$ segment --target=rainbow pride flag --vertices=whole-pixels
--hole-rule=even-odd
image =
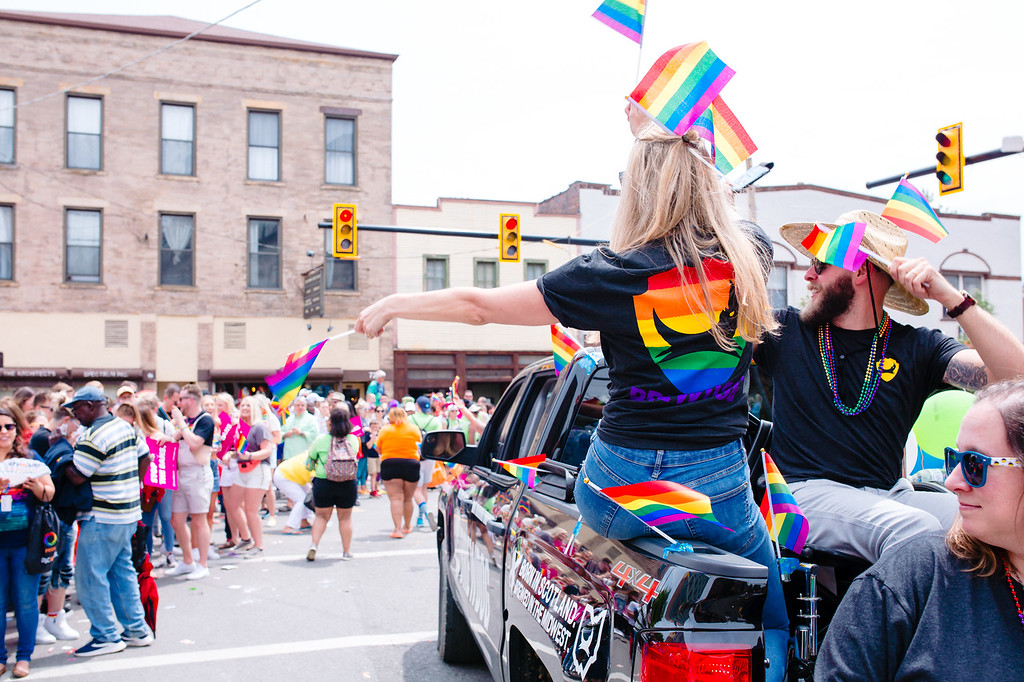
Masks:
[[[808,533],[808,523],[779,470],[767,452],[762,451],[766,476],[766,491],[761,503],[760,510],[773,540],[799,554],[803,549]]]
[[[865,223],[855,222],[838,226],[831,232],[826,234],[815,255],[821,261],[851,271],[855,271],[867,260],[867,255],[860,249],[866,227]]]
[[[324,340],[289,355],[284,366],[277,372],[265,378],[266,382],[275,396],[282,412],[286,410],[299,392],[318,355],[328,339]]]
[[[829,233],[821,229],[816,222],[810,232],[800,244],[813,255],[819,252],[826,238]]]
[[[672,49],[659,58],[629,96],[630,100],[636,103],[670,132],[681,135],[688,131],[694,123],[711,105],[735,73],[710,49],[706,42],[683,45]]]
[[[649,526],[655,527],[686,519],[698,518],[723,527],[713,515],[710,499],[706,496],[683,485],[672,481],[653,480],[627,485],[604,488],[600,491],[610,499],[632,513]]]
[[[508,460],[495,460],[513,476],[526,483],[528,487],[532,489],[535,485],[536,471],[540,463],[546,461],[547,458],[545,454],[538,455]]]
[[[935,243],[948,235],[948,231],[941,223],[925,198],[913,185],[903,178],[900,182],[894,194],[885,207],[881,215],[905,230],[921,236]]]
[[[719,95],[712,103],[695,121],[692,127],[700,137],[708,141],[712,147],[712,156],[716,170],[726,175],[756,151],[757,147],[731,110]]]
[[[558,325],[551,324],[551,333],[556,376],[563,370],[572,359],[575,354],[581,347],[579,343],[572,337],[563,331]]]
[[[637,43],[642,45],[642,34],[643,30],[646,0],[605,0],[592,15],[595,18],[616,31]]]

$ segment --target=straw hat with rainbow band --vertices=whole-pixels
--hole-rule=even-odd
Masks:
[[[860,222],[866,224],[862,246],[869,260],[887,273],[892,258],[905,255],[908,243],[906,233],[896,225],[884,217],[865,210],[857,210],[844,213],[838,217],[834,223],[817,223],[823,227],[834,229],[838,226],[853,222]],[[926,314],[928,310],[928,302],[914,296],[899,282],[894,281],[886,293],[883,305],[888,308],[918,316]],[[810,259],[816,257],[800,243],[811,233],[815,223],[801,223],[784,224],[780,229],[780,235],[792,246]]]

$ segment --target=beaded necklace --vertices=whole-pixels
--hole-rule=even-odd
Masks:
[[[847,407],[840,397],[830,327],[828,323],[821,325],[818,330],[819,349],[825,374],[833,395],[833,402],[839,412],[847,416],[858,415],[869,407],[877,391],[881,377],[879,366],[884,363],[891,324],[891,320],[887,313],[883,311],[883,318],[873,338],[864,380],[857,403],[854,407]]]
[[[1016,607],[1019,619],[1021,620],[1022,629],[1024,629],[1024,609],[1023,611],[1019,602],[1011,576],[1011,572],[1008,563],[1004,560],[1003,564],[1005,573]]]

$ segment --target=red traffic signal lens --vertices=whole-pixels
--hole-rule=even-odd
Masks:
[[[944,147],[948,147],[952,145],[952,140],[946,135],[940,132],[941,133],[937,133],[935,137],[940,146]]]
[[[518,225],[518,221],[514,218],[509,218],[505,224],[505,228],[509,230],[513,230],[517,229]]]
[[[339,214],[339,220],[344,221],[342,222],[347,222],[351,220],[353,216],[351,210],[347,209],[343,209]]]

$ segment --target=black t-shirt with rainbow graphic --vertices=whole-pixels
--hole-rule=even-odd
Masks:
[[[705,449],[724,445],[741,437],[747,426],[747,374],[751,358],[751,345],[736,335],[736,304],[732,280],[732,266],[721,258],[707,257],[702,264],[707,276],[715,320],[736,345],[732,351],[721,348],[709,331],[708,318],[701,310],[702,294],[696,269],[689,265],[680,273],[661,242],[619,254],[604,248],[579,256],[536,281],[550,311],[564,326],[601,332],[601,347],[609,366],[610,396],[597,432],[604,441],[619,446],[644,449],[687,450]],[[768,240],[758,228],[752,238],[763,251]]]

